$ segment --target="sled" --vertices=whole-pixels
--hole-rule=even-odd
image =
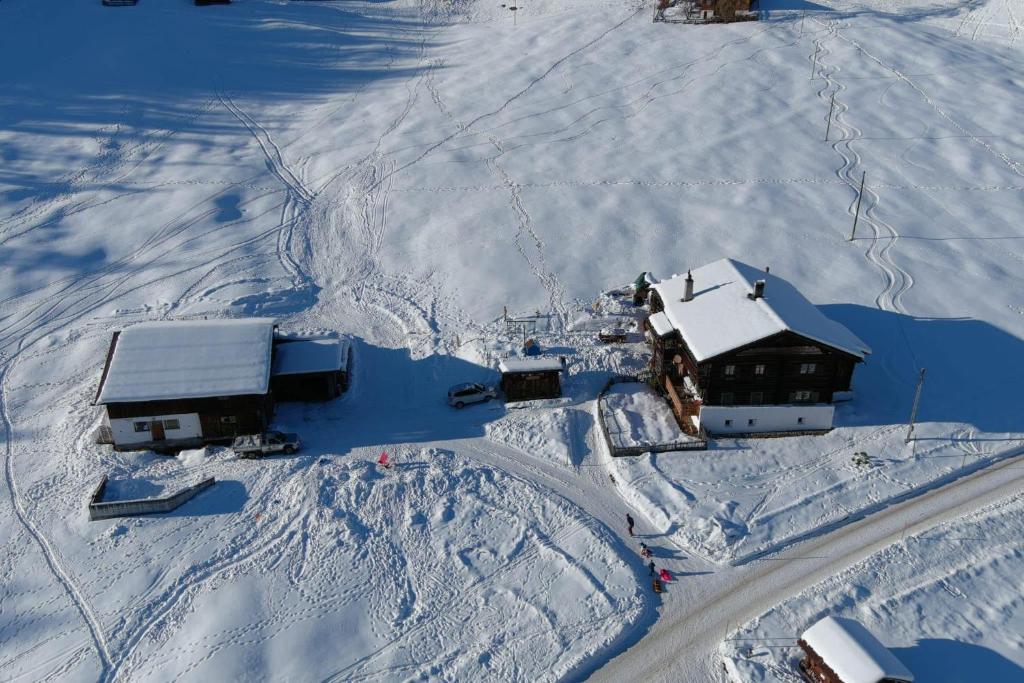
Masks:
[[[662,582],[658,579],[654,579],[652,582],[652,586],[654,593],[659,594],[663,593],[663,589]]]

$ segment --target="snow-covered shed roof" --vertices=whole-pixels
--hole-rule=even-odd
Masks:
[[[706,360],[784,331],[790,331],[861,358],[870,352],[870,348],[846,327],[828,318],[786,280],[733,259],[722,259],[693,270],[694,294],[692,301],[683,302],[686,276],[676,276],[654,285],[665,306],[664,313],[673,328],[678,330],[698,362]],[[764,296],[756,299],[749,298],[757,280],[765,280]]]
[[[97,402],[101,404],[258,394],[266,394],[269,384],[274,320],[267,318],[248,319],[162,321],[141,323],[120,331],[111,355]]]
[[[503,373],[517,373],[538,372],[561,371],[563,368],[561,361],[557,358],[551,357],[529,357],[527,358],[508,358],[502,359],[499,363],[499,371]]]
[[[663,337],[673,331],[672,323],[664,312],[659,312],[650,316],[648,321],[655,334],[659,337]]]
[[[808,629],[802,636],[802,640],[821,657],[828,666],[845,683],[878,683],[885,679],[910,682],[914,681],[914,676],[897,658],[860,623],[849,619],[826,616]]]
[[[273,376],[327,372],[345,369],[349,346],[349,341],[336,338],[321,338],[279,343],[276,348],[272,371]]]

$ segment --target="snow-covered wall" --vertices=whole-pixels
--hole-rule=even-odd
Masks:
[[[111,419],[110,425],[114,443],[120,445],[143,443],[152,441],[151,431],[135,432],[134,422],[145,422],[150,423],[157,420],[164,421],[165,429],[165,438],[170,440],[195,438],[203,436],[198,413],[190,413],[131,418]],[[174,429],[167,427],[167,421],[177,420],[178,428]]]
[[[831,429],[833,425],[834,406],[825,404],[762,406],[702,406],[700,413],[700,423],[708,432],[720,434],[739,433],[765,433],[799,431],[809,431]]]

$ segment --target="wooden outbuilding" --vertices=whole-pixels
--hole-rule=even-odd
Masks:
[[[271,385],[275,401],[325,401],[335,399],[348,389],[351,358],[351,344],[346,340],[335,338],[297,339],[280,338],[276,341],[271,378]]]
[[[829,616],[822,619],[807,630],[797,643],[805,655],[800,662],[800,668],[805,677],[816,683],[913,683],[914,677],[902,662],[860,623],[854,620]]]
[[[564,367],[560,359],[548,357],[532,357],[530,358],[507,358],[500,361],[499,368],[501,375],[501,388],[505,395],[507,401],[520,401],[555,398],[561,397],[560,377]]]
[[[828,318],[787,281],[768,272],[731,259],[723,259],[653,285],[649,298],[651,314],[645,323],[645,334],[652,346],[651,368],[660,387],[669,398],[682,427],[690,431],[700,426],[712,433],[750,434],[827,431],[832,428],[834,402],[849,399],[854,368],[871,352],[865,343],[844,326]]]
[[[263,432],[274,414],[270,380],[275,324],[271,318],[236,320],[191,320],[142,323],[113,333],[95,402],[105,408],[104,430],[108,441],[118,450],[172,450],[232,439],[239,434]]]

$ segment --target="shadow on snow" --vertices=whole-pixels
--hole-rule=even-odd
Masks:
[[[872,347],[873,353],[854,373],[855,401],[841,406],[837,422],[844,425],[888,424],[905,422],[909,417],[920,368],[928,368],[917,422],[965,422],[986,433],[1020,432],[1019,390],[1024,384],[1024,364],[1014,360],[1024,358],[1024,341],[1009,333],[984,321],[968,318],[919,318],[858,305],[840,304],[820,307],[827,316],[847,326]]]

